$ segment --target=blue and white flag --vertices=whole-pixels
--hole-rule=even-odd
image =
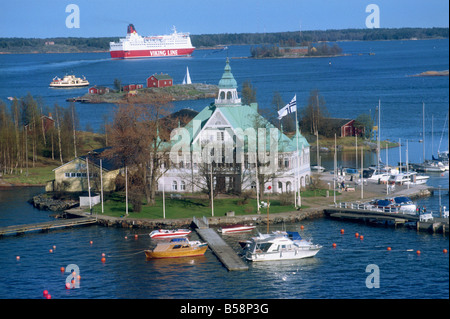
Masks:
[[[280,110],[278,112],[279,117],[277,118],[280,120],[285,116],[289,114],[297,111],[296,99],[296,95],[294,95],[294,96],[290,103],[289,103],[284,107]]]

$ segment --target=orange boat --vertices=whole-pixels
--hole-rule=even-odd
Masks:
[[[199,241],[190,241],[186,238],[176,238],[168,242],[164,242],[158,243],[156,247],[152,250],[145,250],[146,257],[149,259],[172,258],[188,257],[201,256],[205,253],[208,247],[206,243],[202,243]]]

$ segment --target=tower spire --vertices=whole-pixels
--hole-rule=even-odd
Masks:
[[[237,83],[231,71],[231,67],[229,63],[229,58],[227,57],[226,63],[222,77],[219,83],[219,91],[217,99],[215,101],[216,106],[234,106],[241,105],[241,100],[238,96],[237,89]]]

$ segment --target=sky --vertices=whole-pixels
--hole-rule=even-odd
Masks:
[[[379,27],[384,28],[417,27],[449,27],[449,4],[447,0],[283,0],[157,0],[16,0],[12,1],[0,0],[0,37],[46,38],[51,37],[88,37],[125,36],[127,25],[132,22],[141,35],[169,34],[174,24],[179,32],[189,32],[193,34],[228,33],[254,33],[355,28],[366,28],[366,19],[373,11],[366,12],[366,7],[372,3],[379,7]],[[77,5],[78,15],[69,5]]]

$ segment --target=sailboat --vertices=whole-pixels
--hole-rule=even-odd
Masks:
[[[423,102],[423,159],[423,163],[415,164],[413,164],[413,166],[417,171],[426,172],[441,172],[445,171],[445,167],[444,166],[441,162],[437,161],[427,160],[425,158],[425,105]]]
[[[183,85],[188,84],[192,84],[192,82],[190,76],[188,66],[186,69],[186,74],[184,78],[182,83]]]

